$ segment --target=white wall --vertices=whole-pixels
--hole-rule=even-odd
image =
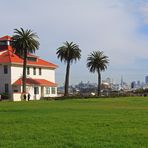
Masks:
[[[16,66],[12,65],[11,66],[11,84],[12,84],[17,80],[22,77],[23,69],[22,67],[15,65]]]
[[[26,78],[34,78],[41,79],[45,79],[47,80],[55,83],[55,70],[47,68],[42,68],[42,75],[39,75],[39,69],[40,68],[36,67],[36,75],[33,75],[33,67],[30,67],[30,74],[26,76],[28,77]],[[12,84],[18,79],[21,77],[22,77],[23,67],[15,65],[12,65],[11,68],[12,74],[11,76]]]
[[[31,74],[27,75],[27,78],[45,79],[47,80],[55,83],[55,70],[47,68],[40,68],[42,69],[42,73],[43,74],[39,75],[39,67],[36,67],[36,75],[33,75],[33,67],[29,66],[30,68],[30,73]],[[24,68],[20,65],[12,65],[11,68],[11,84],[12,84],[17,80],[22,77],[23,69]],[[30,93],[31,97],[30,96],[30,100],[39,100],[41,96],[41,88],[40,86],[36,86],[32,85],[34,86],[28,86],[26,87],[26,91]],[[46,90],[44,86],[43,88],[43,92],[45,97],[56,97],[57,95],[57,89],[56,87],[56,92],[55,94],[49,93],[51,94],[46,94]],[[34,87],[39,87],[39,94],[36,94],[35,96],[34,91]],[[13,85],[13,90],[18,88],[16,86],[14,87]],[[18,89],[19,93],[21,90],[20,86]]]
[[[13,93],[12,97],[14,98],[13,101],[21,101],[22,100],[21,96],[22,97],[21,93]]]
[[[39,75],[39,67],[36,67],[36,75],[33,75],[33,67],[30,67],[30,74],[26,76],[28,77],[41,79],[45,79],[51,81],[51,82],[55,82],[55,70],[51,69],[47,68],[49,69],[45,68],[41,68],[42,70],[42,75]]]

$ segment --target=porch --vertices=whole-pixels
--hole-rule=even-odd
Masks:
[[[12,88],[13,92],[13,96],[12,97],[14,101],[20,101],[24,99],[28,100],[28,94],[30,94],[29,100],[39,100],[44,97],[56,97],[57,95],[57,84],[51,82],[43,79],[26,79],[26,94],[22,94],[21,91],[22,93],[22,81],[23,80],[19,79],[17,81],[13,83]],[[23,96],[26,95],[26,97]]]

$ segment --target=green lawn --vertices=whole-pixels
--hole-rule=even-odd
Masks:
[[[96,99],[74,100],[51,101],[17,102],[0,102],[0,147],[9,148],[31,148],[35,147],[44,148],[98,148],[102,147],[117,148],[141,148],[148,147],[148,97],[132,97],[134,98],[106,99]]]

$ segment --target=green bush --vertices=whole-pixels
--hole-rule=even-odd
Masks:
[[[0,94],[1,96],[1,100],[6,100],[10,99],[10,95],[7,93],[2,93]]]

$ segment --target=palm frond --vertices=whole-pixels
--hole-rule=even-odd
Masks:
[[[89,68],[90,72],[94,72],[93,73],[97,71],[103,71],[107,69],[107,66],[109,62],[108,56],[105,56],[103,51],[94,51],[88,56],[87,61],[87,67]]]
[[[80,47],[72,42],[68,43],[70,42],[67,41],[63,43],[64,45],[58,48],[56,53],[58,58],[62,61],[66,62],[69,61],[71,63],[73,63],[74,60],[75,62],[81,58],[81,49],[78,48]]]
[[[12,37],[12,47],[16,50],[16,54],[19,54],[17,55],[23,56],[25,49],[27,52],[28,53],[33,53],[38,49],[40,44],[39,43],[37,39],[38,39],[38,38],[37,34],[32,31],[33,30],[28,29],[24,30],[23,28],[20,28],[20,30],[18,29],[14,29],[14,35]]]

